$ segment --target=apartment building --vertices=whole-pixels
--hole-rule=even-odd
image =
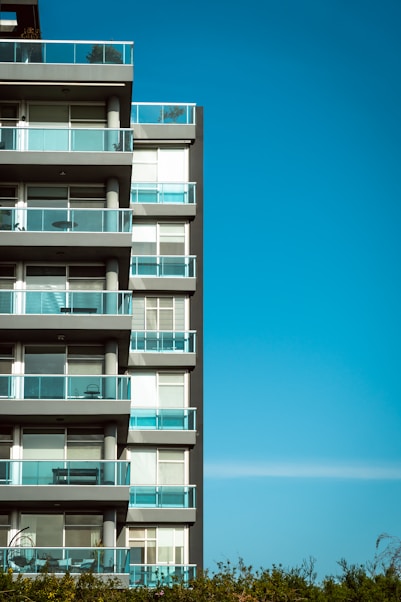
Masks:
[[[56,41],[40,39],[38,0],[8,0],[1,3],[0,42],[0,567],[30,576],[45,570],[58,574],[90,572],[119,578],[121,586],[168,584],[176,579],[188,582],[202,564],[203,550],[202,498],[203,470],[203,290],[202,286],[203,224],[203,110],[190,103],[132,103],[133,49],[132,42]]]

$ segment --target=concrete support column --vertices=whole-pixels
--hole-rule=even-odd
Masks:
[[[106,206],[108,210],[106,213],[105,226],[106,232],[112,232],[116,233],[121,231],[120,217],[119,208],[119,180],[116,178],[108,178],[106,185]]]
[[[120,102],[118,97],[113,96],[108,99],[107,106],[107,127],[116,129],[120,128]]]
[[[103,515],[103,544],[105,548],[112,548],[115,547],[116,518],[116,514],[114,510],[106,510]],[[104,572],[114,572],[116,565],[115,551],[111,550],[105,549],[103,556],[103,568]]]
[[[105,390],[105,395],[107,399],[117,399],[118,395],[118,344],[116,340],[111,340],[106,343],[105,348],[105,375],[110,377],[105,379],[106,383]]]
[[[105,461],[104,478],[104,484],[118,485],[119,480],[118,478],[119,474],[119,469],[116,463],[117,439],[117,428],[116,424],[111,422],[106,425],[104,433],[104,457]]]
[[[122,302],[121,295],[123,294],[118,292],[119,286],[119,267],[118,260],[114,258],[109,258],[106,263],[106,291],[111,291],[105,293],[105,313],[111,315],[115,315],[119,313],[118,310]]]
[[[116,460],[117,438],[117,427],[115,422],[111,422],[106,425],[104,433],[104,454],[106,460]]]
[[[105,375],[117,375],[118,359],[118,345],[117,341],[113,340],[108,340],[105,346]]]
[[[108,131],[106,132],[107,146],[108,150],[117,152],[122,151],[124,147],[123,132],[120,131],[120,103],[118,97],[113,96],[108,99],[107,106],[107,125]]]
[[[107,208],[114,209],[119,209],[119,180],[113,177],[108,179],[106,185],[106,204]]]

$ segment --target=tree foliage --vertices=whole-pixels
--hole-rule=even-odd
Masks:
[[[154,588],[140,587],[132,589],[119,589],[117,580],[104,581],[92,574],[83,574],[78,577],[67,574],[60,578],[46,572],[38,575],[34,580],[20,574],[16,576],[10,571],[0,574],[0,602],[178,602],[379,602],[401,602],[401,575],[391,564],[382,563],[379,573],[377,567],[349,564],[344,560],[339,560],[340,574],[336,576],[328,576],[320,582],[316,581],[315,561],[311,558],[299,567],[287,569],[280,565],[274,565],[268,569],[254,570],[252,566],[248,566],[241,560],[235,564],[228,562],[219,564],[215,573],[202,572],[188,584],[177,582],[168,587],[161,584]]]
[[[89,63],[98,63],[102,64],[106,63],[115,64],[122,64],[122,54],[117,49],[110,45],[106,46],[95,44],[92,48],[90,53],[85,57]]]

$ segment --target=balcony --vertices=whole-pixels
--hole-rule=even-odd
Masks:
[[[128,291],[78,291],[56,290],[0,290],[0,314],[34,315],[55,315],[66,318],[76,315],[104,315],[131,316],[132,293]],[[59,327],[63,326],[58,322]]]
[[[196,136],[196,105],[192,103],[132,103],[131,110],[131,123],[134,128],[136,138],[143,139],[179,140],[182,141],[195,140]]]
[[[129,359],[130,366],[195,366],[196,360],[196,331],[149,331],[132,331]]]
[[[129,426],[130,430],[165,430],[196,431],[196,408],[132,408]]]
[[[194,217],[196,214],[196,184],[192,182],[188,183],[137,182],[131,183],[131,204],[134,210],[134,216],[163,216]]]
[[[161,278],[194,278],[196,275],[196,256],[133,256],[131,266],[131,275],[135,277],[138,276],[145,276]]]
[[[143,408],[131,407],[129,424],[128,443],[132,444],[151,445],[185,445],[191,447],[196,444],[196,408]]]
[[[100,574],[123,575],[130,573],[129,560],[129,548],[93,547],[88,548],[76,547],[72,548],[52,547],[26,547],[14,546],[0,549],[0,566],[5,573],[10,568],[16,573],[38,574],[43,572],[58,573],[62,574],[68,572],[76,574],[88,572]]]
[[[129,485],[130,477],[130,467],[129,462],[104,460],[100,461],[71,461],[57,460],[53,461],[39,460],[0,460],[0,486],[49,486],[58,485],[100,486],[104,485],[125,486]]]
[[[130,486],[130,498],[129,507],[154,508],[179,508],[183,509],[196,507],[196,487],[193,485],[183,486]]]
[[[191,125],[195,125],[195,113],[196,103],[150,103],[142,102],[140,103],[132,103],[131,114],[131,122],[134,124],[160,124],[167,125],[172,124]]]
[[[11,39],[0,41],[0,63],[34,63],[58,65],[87,65],[91,64],[112,65],[133,65],[133,42],[75,41],[56,41]]]
[[[0,150],[5,151],[53,152],[118,153],[132,153],[133,147],[133,133],[132,129],[90,128],[79,128],[25,127],[0,127]]]
[[[121,401],[130,399],[130,377],[121,375],[116,376],[84,375],[75,376],[55,375],[8,375],[0,374],[0,398],[13,399],[54,400],[58,399],[95,401],[103,399]]]
[[[131,258],[131,267],[130,286],[135,290],[142,290],[185,291],[194,292],[196,289],[196,256],[135,256]]]
[[[184,565],[164,564],[160,565],[152,564],[130,564],[129,569],[130,574],[129,583],[130,587],[146,586],[144,587],[169,586],[175,583],[181,583],[187,585],[196,577],[196,565]]]
[[[191,331],[132,331],[131,342],[131,351],[166,353],[195,353],[196,343],[196,331]]]
[[[24,232],[50,232],[58,234],[62,232],[109,233],[132,233],[132,211],[128,209],[73,209],[17,208],[10,208],[8,209],[0,209],[0,230]]]

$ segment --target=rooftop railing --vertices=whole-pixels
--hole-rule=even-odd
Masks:
[[[196,276],[196,256],[133,256],[131,259],[131,275],[134,276],[167,277],[175,277],[192,278]]]
[[[0,127],[0,150],[17,151],[52,152],[133,152],[133,133],[132,129],[90,128],[70,128],[34,127]]]
[[[165,564],[161,565],[153,564],[135,564],[131,563],[129,568],[130,572],[130,587],[147,586],[147,587],[166,586],[172,585],[175,583],[182,583],[187,585],[190,581],[196,577],[196,565],[179,565]]]
[[[94,64],[113,65],[118,64],[133,65],[133,42],[87,41],[61,41],[8,39],[0,41],[0,62],[15,63],[65,64],[82,65]]]
[[[66,316],[83,314],[112,315],[131,315],[132,295],[131,291],[88,291],[46,290],[0,290],[0,314],[37,314],[42,315],[57,314]]]
[[[68,461],[58,460],[54,461],[40,460],[0,460],[0,485],[44,486],[55,485],[111,485],[128,486],[130,481],[130,467],[129,462],[104,460],[100,461]]]
[[[181,352],[192,353],[196,351],[196,331],[191,331],[131,331],[131,351],[150,352]]]
[[[140,103],[132,103],[131,112],[131,123],[136,124],[170,124],[195,125],[196,103],[150,103],[142,102]]]
[[[128,209],[88,209],[82,208],[78,209],[18,208],[0,209],[0,230],[26,231],[31,232],[66,232],[127,233],[132,232],[132,211]]]
[[[123,375],[109,375],[105,376],[99,375],[72,375],[42,374],[38,375],[32,374],[19,375],[13,374],[0,374],[0,398],[15,399],[28,399],[37,400],[44,399],[83,400],[87,401],[103,399],[119,401],[125,401],[130,400],[130,377]]]
[[[142,183],[132,183],[131,188],[131,203],[158,204],[196,204],[196,183],[162,183],[158,182]]]
[[[133,407],[131,413],[129,427],[132,430],[196,430],[196,408],[137,408]]]
[[[126,574],[130,572],[129,559],[129,548],[101,547],[37,547],[13,546],[0,548],[0,566],[5,573],[10,568],[15,573],[32,573],[36,574],[45,572],[54,573],[83,573],[87,572],[117,574]]]
[[[196,486],[192,485],[180,485],[174,486],[130,486],[129,507],[164,508],[196,508]]]

